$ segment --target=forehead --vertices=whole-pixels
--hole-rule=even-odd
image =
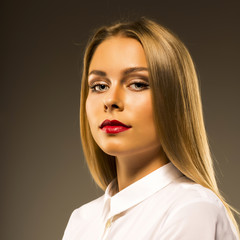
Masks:
[[[141,44],[136,40],[132,38],[123,37],[119,36],[115,36],[107,39],[100,44],[95,51],[91,60],[89,68],[89,73],[93,70],[103,70],[107,72],[115,71],[131,67],[147,67],[147,64],[145,54]]]

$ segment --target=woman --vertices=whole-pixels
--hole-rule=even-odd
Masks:
[[[127,239],[196,240],[221,239],[228,240],[238,239],[239,233],[238,228],[230,207],[224,200],[220,194],[215,179],[214,172],[205,130],[197,78],[192,60],[187,50],[181,41],[169,31],[152,21],[142,17],[139,21],[127,23],[120,23],[99,29],[90,41],[87,47],[84,60],[84,68],[82,80],[80,119],[81,135],[85,156],[92,175],[97,184],[105,191],[105,195],[81,207],[73,212],[64,234],[63,240],[90,239]]]

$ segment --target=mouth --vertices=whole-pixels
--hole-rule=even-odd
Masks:
[[[120,122],[121,121],[113,120],[107,120],[109,119],[105,120],[100,126],[100,129],[107,133],[114,134],[122,132],[127,130],[131,128],[131,126],[126,125]]]

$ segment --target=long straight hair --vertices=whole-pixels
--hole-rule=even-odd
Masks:
[[[114,36],[121,36],[135,39],[141,43],[145,54],[149,71],[149,82],[152,94],[154,117],[156,128],[163,150],[170,161],[187,177],[193,181],[213,191],[221,200],[225,206],[232,221],[236,227],[239,235],[238,227],[232,212],[233,208],[229,206],[220,193],[216,182],[213,165],[206,133],[203,117],[201,100],[197,76],[193,62],[188,51],[182,42],[172,33],[162,26],[152,21],[142,17],[139,21],[118,23],[107,27],[101,27],[90,40],[87,46],[84,58],[84,66],[83,70],[81,91],[80,122],[81,136],[84,153],[88,166],[93,178],[100,188],[105,190],[107,186],[116,176],[116,168],[115,157],[107,154],[101,150],[94,140],[91,134],[86,114],[86,99],[88,95],[89,88],[87,83],[89,67],[92,57],[97,47],[105,40]]]

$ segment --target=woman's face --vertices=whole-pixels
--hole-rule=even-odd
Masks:
[[[160,143],[156,133],[153,117],[152,101],[151,96],[151,90],[149,86],[147,64],[144,51],[140,43],[136,39],[121,37],[112,37],[102,42],[97,48],[90,63],[88,80],[89,90],[88,96],[86,102],[86,106],[87,116],[93,138],[102,150],[106,153],[113,156],[124,156],[142,154],[160,148]]]

